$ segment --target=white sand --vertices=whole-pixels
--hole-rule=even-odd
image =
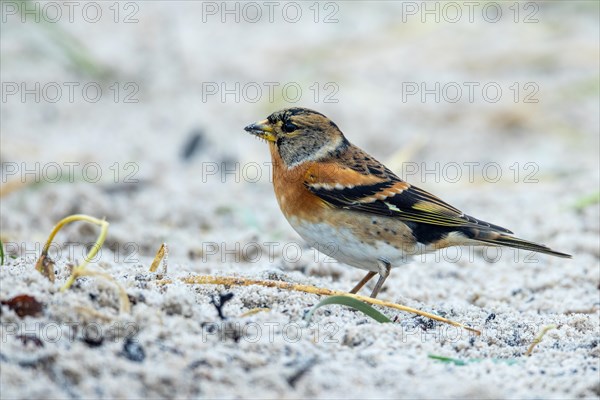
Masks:
[[[138,24],[115,23],[107,2],[100,22],[91,24],[76,16],[74,24],[63,19],[58,25],[81,42],[96,64],[112,71],[104,80],[73,64],[52,38],[52,25],[23,24],[13,15],[2,25],[1,56],[2,81],[41,87],[52,82],[100,83],[104,95],[97,103],[86,102],[78,88],[71,104],[65,91],[57,103],[14,95],[2,101],[2,186],[23,180],[29,183],[2,197],[0,217],[2,240],[10,256],[0,270],[0,300],[27,293],[46,305],[40,316],[20,318],[5,305],[1,312],[0,387],[1,398],[137,398],[142,397],[267,398],[600,398],[600,334],[600,211],[597,203],[576,210],[575,204],[599,189],[599,28],[597,3],[577,1],[570,4],[538,3],[537,23],[515,23],[506,2],[502,20],[492,25],[476,14],[475,23],[421,23],[419,15],[402,20],[402,3],[338,3],[337,24],[314,23],[310,3],[302,3],[303,19],[292,25],[276,14],[275,23],[221,22],[219,14],[202,23],[201,2],[139,2]],[[397,322],[382,325],[346,307],[332,306],[317,311],[310,327],[303,322],[304,315],[320,300],[319,296],[261,287],[190,286],[178,280],[193,273],[282,280],[348,291],[362,276],[362,272],[319,256],[299,239],[279,212],[269,184],[267,147],[243,133],[243,126],[287,105],[279,89],[270,101],[265,82],[296,83],[304,92],[297,105],[312,107],[331,117],[349,138],[415,184],[424,187],[472,215],[505,226],[522,236],[575,255],[573,261],[505,250],[495,263],[495,253],[449,251],[394,270],[379,298],[442,315],[482,330],[481,337],[412,315],[379,308]],[[130,314],[119,314],[115,288],[98,278],[82,278],[66,293],[58,290],[68,275],[68,264],[83,260],[83,245],[95,242],[97,229],[82,223],[67,226],[56,238],[61,253],[55,254],[57,281],[54,285],[34,270],[35,260],[54,223],[73,212],[105,217],[111,223],[105,246],[91,267],[111,274],[125,288],[133,304]],[[434,85],[455,82],[466,91],[465,82],[498,84],[504,92],[497,103],[486,102],[478,90],[474,101],[435,102],[432,95],[421,101],[419,94],[402,100],[402,82]],[[263,87],[263,96],[255,103],[248,96],[203,96],[203,89],[224,83]],[[147,271],[161,242],[169,244],[168,285],[156,285],[158,276]],[[185,163],[180,156],[192,131],[200,129],[203,139],[193,157]],[[227,319],[221,321],[210,298],[226,293],[234,293],[222,310]],[[540,329],[554,324],[528,358],[525,353]],[[123,103],[129,81],[138,86],[137,103]],[[324,103],[328,81],[337,84],[336,103]],[[533,86],[523,87],[528,81],[537,85],[536,103],[522,102]],[[429,354],[466,361],[466,365],[439,362]],[[41,183],[33,185],[34,175],[21,176],[38,164]],[[459,164],[463,178],[454,183],[451,162]],[[54,163],[59,166],[64,181],[52,183]],[[68,183],[68,162],[74,162],[75,182]],[[316,103],[310,88],[316,81],[321,88]],[[117,81],[120,91],[118,103],[109,87]],[[250,316],[241,315],[257,307],[270,309]],[[518,103],[513,101],[515,81],[520,89]],[[94,184],[94,168],[99,168],[102,177]],[[138,183],[127,183],[126,175],[131,172]],[[253,179],[256,165],[260,166],[261,179]],[[496,165],[503,176],[492,180]],[[320,19],[332,11],[321,6]],[[223,176],[224,166],[238,172]],[[522,20],[532,9],[520,8]],[[132,10],[121,9],[120,19]]]

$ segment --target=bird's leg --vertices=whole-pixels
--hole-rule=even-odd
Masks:
[[[390,273],[391,268],[391,264],[387,261],[380,259],[378,264],[379,268],[379,278],[371,294],[370,298],[376,298],[380,290]]]
[[[369,271],[365,276],[349,293],[355,294],[356,293],[369,281],[372,279],[372,278],[376,273],[377,272]]]

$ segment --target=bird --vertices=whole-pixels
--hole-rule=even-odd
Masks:
[[[281,211],[291,226],[310,246],[342,263],[368,272],[349,292],[355,294],[377,274],[378,279],[369,297],[376,298],[392,269],[408,263],[414,256],[432,252],[448,247],[470,245],[503,246],[567,258],[572,256],[533,242],[515,237],[510,230],[468,215],[434,195],[403,180],[379,161],[358,147],[349,142],[338,126],[323,114],[306,108],[294,107],[274,112],[265,119],[246,126],[245,131],[268,142],[272,163],[272,181],[275,195]]]

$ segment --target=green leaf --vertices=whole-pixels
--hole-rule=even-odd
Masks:
[[[5,257],[4,248],[2,240],[0,238],[0,265],[4,265]]]
[[[430,354],[429,356],[428,354],[428,358],[443,362],[444,363],[449,363],[460,366],[463,366],[467,364],[467,362],[463,360],[447,357],[434,355]]]
[[[594,193],[583,196],[578,199],[577,200],[572,206],[573,210],[580,211],[591,205],[597,204],[600,203],[600,191],[595,193]]]
[[[35,18],[30,18],[30,20],[35,20],[37,25],[43,28],[53,41],[63,52],[66,57],[75,67],[84,72],[99,79],[108,79],[110,75],[110,71],[105,67],[99,64],[91,55],[88,49],[82,43],[79,39],[65,30],[58,24],[50,22],[45,13],[45,8],[36,7],[33,3],[38,3],[31,0],[21,0],[17,6],[21,13],[23,22],[27,19],[26,14],[34,13]]]
[[[436,360],[444,363],[453,364],[459,366],[464,366],[473,363],[478,363],[483,361],[486,359],[480,359],[476,358],[464,360],[448,357],[429,354],[428,358]],[[508,359],[494,358],[490,360],[495,363],[503,363],[508,365],[512,365],[516,364],[520,361],[516,359]]]
[[[380,323],[388,323],[392,322],[390,319],[369,305],[354,298],[340,295],[341,296],[332,296],[325,299],[320,302],[312,308],[305,318],[307,322],[310,322],[315,311],[319,308],[326,305],[344,305],[359,311]]]

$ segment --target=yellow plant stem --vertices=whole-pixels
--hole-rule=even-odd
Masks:
[[[29,184],[33,181],[28,181],[30,182],[23,180],[15,179],[10,181],[9,181],[0,187],[0,197],[3,197],[15,191],[19,190]],[[40,179],[37,177],[36,175],[36,179]]]
[[[224,277],[204,275],[197,275],[181,279],[185,284],[206,284],[236,286],[246,286],[255,285],[302,292],[326,296],[339,295],[351,297],[356,299],[373,305],[377,305],[395,309],[415,314],[467,330],[480,336],[481,332],[457,322],[429,313],[405,306],[381,300],[331,289],[319,288],[312,286],[280,281],[263,280],[249,279],[241,277]],[[173,282],[169,280],[156,281],[159,284],[169,284]]]
[[[535,346],[540,343],[547,332],[553,329],[557,329],[557,326],[553,324],[545,326],[541,329],[540,333],[536,336],[531,344],[525,354],[527,356],[531,356],[532,353]]]
[[[95,276],[103,278],[115,284],[119,292],[120,306],[120,311],[128,313],[130,310],[130,303],[128,297],[124,288],[117,283],[112,276],[102,272],[87,269],[88,264],[96,255],[106,239],[109,223],[103,219],[98,219],[87,215],[79,214],[75,214],[67,217],[58,222],[54,227],[49,236],[43,248],[39,259],[36,264],[36,269],[46,276],[52,281],[54,281],[53,267],[53,263],[47,258],[49,249],[56,235],[66,224],[77,221],[82,221],[101,226],[101,231],[96,241],[80,265],[74,267],[70,276],[60,290],[65,291],[72,285],[77,278],[84,276]]]
[[[240,317],[246,317],[254,315],[261,312],[266,312],[270,311],[270,308],[254,308],[250,310],[241,314]]]
[[[100,277],[115,284],[119,294],[120,308],[120,312],[125,313],[130,313],[130,304],[128,296],[124,288],[116,282],[114,278],[110,275],[103,272],[91,270],[85,268],[82,270],[78,267],[76,271],[75,268],[67,283],[61,288],[61,292],[67,289],[75,279],[85,276],[96,277]]]
[[[97,253],[105,240],[108,228],[108,222],[87,215],[75,214],[67,217],[58,222],[54,227],[49,236],[43,248],[39,259],[36,264],[36,269],[42,273],[43,273],[43,261],[47,256],[49,248],[58,232],[66,224],[76,221],[84,221],[101,226],[101,232],[93,247],[89,251],[82,264],[74,268],[73,275],[77,269],[83,269]],[[71,279],[66,286],[62,290],[67,289],[72,283]]]
[[[160,263],[165,257],[165,255],[168,255],[168,248],[165,242],[160,247],[156,254],[154,259],[149,270],[149,272],[156,272]],[[167,273],[166,269],[167,269],[166,263],[163,263],[163,273]]]

